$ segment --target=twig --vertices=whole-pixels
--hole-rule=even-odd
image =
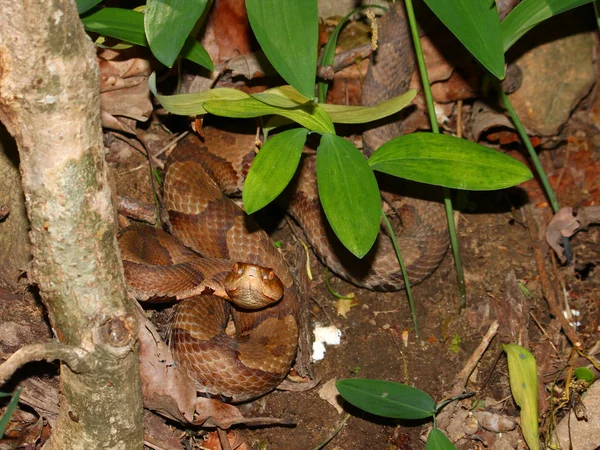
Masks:
[[[533,247],[535,259],[542,291],[550,310],[550,312],[559,322],[564,333],[575,348],[580,349],[582,345],[581,340],[577,333],[564,316],[562,310],[557,301],[555,293],[551,282],[545,269],[544,258],[539,242],[540,242],[538,227],[534,217],[530,211],[529,207],[523,207],[523,217],[525,218],[530,237]]]
[[[28,362],[45,360],[48,361],[59,360],[69,366],[74,372],[83,373],[92,371],[96,365],[96,359],[91,357],[89,353],[81,348],[63,344],[59,342],[52,341],[42,344],[35,344],[24,346],[11,355],[5,362],[0,365],[0,385],[3,385],[17,370]]]
[[[218,437],[219,437],[220,444],[223,450],[232,450],[229,440],[227,436],[227,431],[221,428],[217,428]]]
[[[125,196],[118,196],[117,201],[117,208],[119,213],[136,220],[148,223],[152,225],[156,224],[156,211],[155,206],[134,198]]]
[[[453,397],[461,394],[467,383],[469,377],[475,368],[491,341],[495,336],[498,330],[499,325],[498,321],[494,321],[490,326],[476,350],[475,350],[466,364],[457,376],[451,394]]]
[[[368,58],[372,53],[372,48],[370,43],[336,54],[332,65],[323,66],[319,66],[317,72],[317,77],[326,80],[333,80],[335,73],[354,64],[358,61]]]

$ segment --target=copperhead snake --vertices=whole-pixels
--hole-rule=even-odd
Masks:
[[[298,321],[299,292],[281,254],[273,245],[269,237],[224,194],[239,190],[254,155],[252,149],[241,155],[215,154],[203,146],[197,137],[190,135],[178,143],[169,157],[164,175],[164,199],[170,222],[172,235],[149,227],[134,226],[123,231],[119,240],[126,278],[131,293],[140,300],[159,297],[185,299],[177,304],[171,324],[170,345],[175,359],[196,382],[199,391],[237,402],[248,400],[264,394],[277,387],[287,375],[295,357],[299,330]],[[304,230],[317,256],[332,270],[352,283],[375,290],[397,290],[403,288],[402,278],[388,237],[381,232],[372,250],[361,261],[351,255],[333,235],[318,201],[314,155],[305,155],[293,185],[299,188],[287,193],[288,210]],[[412,283],[420,282],[435,270],[448,246],[443,207],[420,200],[406,199],[395,209],[403,223],[398,239]],[[255,310],[247,309],[248,303],[241,307],[224,300],[232,295],[231,283],[234,275],[246,271],[252,274],[241,278],[239,292],[260,281],[267,282],[262,293],[268,306]],[[365,92],[367,96],[372,84],[383,76],[371,69]],[[407,89],[403,85],[387,89],[388,95],[395,95],[394,89]],[[386,132],[375,130],[374,137],[386,139]],[[398,33],[398,22],[395,16],[393,33]],[[388,26],[384,23],[380,32],[384,36]],[[366,147],[374,140],[366,135]],[[394,6],[390,14],[397,14],[398,7]],[[386,52],[384,41],[380,55]],[[378,101],[368,97],[366,103]],[[283,291],[278,291],[278,280]]]

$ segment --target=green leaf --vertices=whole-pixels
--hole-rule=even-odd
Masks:
[[[494,0],[424,0],[427,5],[444,24],[461,42],[474,57],[488,70],[499,79],[504,79],[504,54],[502,44],[502,37],[499,18]]]
[[[501,31],[503,39],[503,47],[505,52],[526,33],[539,23],[551,17],[579,6],[592,2],[594,0],[522,0],[505,18],[501,24]]]
[[[77,10],[80,15],[88,11],[100,3],[103,0],[76,0]]]
[[[391,115],[396,113],[409,105],[417,94],[416,89],[411,89],[405,93],[372,106],[355,106],[328,104],[319,104],[329,115],[334,123],[357,124],[371,122]]]
[[[183,48],[180,54],[184,58],[189,60],[207,69],[212,72],[214,70],[214,66],[209,54],[203,46],[197,41],[196,41],[195,37],[190,35],[186,40],[184,44]]]
[[[147,5],[144,17],[144,24],[147,40],[154,56],[167,67],[172,67],[183,46],[206,7],[208,0],[147,0]]]
[[[272,65],[288,84],[293,86],[303,95],[309,98],[314,97],[314,89],[317,59],[318,35],[318,17],[317,0],[302,0],[290,1],[268,0],[246,0],[246,5],[249,21],[256,37],[261,47]]]
[[[204,108],[210,113],[219,116],[235,118],[251,118],[274,114],[283,116],[296,122],[312,131],[323,133],[334,133],[335,129],[328,114],[318,105],[311,102],[296,108],[287,108],[271,106],[254,98],[249,98],[233,101],[209,101],[204,104]]]
[[[445,436],[443,432],[437,428],[433,428],[430,433],[427,440],[426,446],[426,450],[456,450],[456,448],[449,439]]]
[[[290,182],[298,166],[305,141],[309,131],[304,128],[296,128],[281,132],[270,139],[264,144],[256,156],[253,162],[244,184],[243,195],[243,202],[247,213],[251,214],[264,207],[276,198]]]
[[[578,367],[574,370],[574,374],[577,379],[583,381],[590,382],[594,381],[594,374],[591,370],[586,367]]]
[[[502,346],[507,355],[508,361],[508,368],[511,391],[516,403],[521,409],[521,426],[523,435],[530,450],[540,450],[538,427],[538,385],[536,363],[535,359],[532,354],[519,345],[513,344],[507,344]]]
[[[149,88],[165,109],[174,114],[183,115],[200,115],[208,113],[203,106],[206,101],[213,100],[236,100],[250,98],[249,95],[239,90],[231,88],[218,88],[198,93],[191,94],[163,95],[158,94],[156,86],[156,73],[152,73],[148,80]]]
[[[470,190],[494,190],[513,186],[532,178],[530,170],[520,162],[500,152],[466,140],[446,135],[422,132],[406,135],[390,140],[375,151],[368,162],[372,169],[410,180],[452,188]]]
[[[357,407],[369,413],[389,418],[406,419],[421,419],[434,416],[435,410],[435,402],[428,394],[416,388],[396,382],[368,379],[344,379],[336,382],[336,388],[345,400]]]
[[[317,151],[316,165],[318,189],[321,204],[332,228],[336,235],[348,250],[361,259],[370,249],[375,241],[380,227],[381,201],[376,179],[365,158],[356,147],[346,140],[333,134],[324,134]]]
[[[20,395],[23,389],[19,387],[13,395],[4,413],[0,418],[0,440],[1,440],[12,415],[16,409]]]
[[[88,31],[94,32],[138,45],[143,46],[147,46],[147,41],[144,33],[143,20],[143,13],[136,11],[117,8],[102,8],[86,16],[81,19],[85,29]]]
[[[118,8],[103,8],[86,16],[81,18],[83,24],[86,31],[94,32],[144,47],[148,46],[144,30],[144,14],[140,12]],[[212,71],[213,65],[207,52],[191,35],[186,42],[185,46],[186,50],[182,56]]]

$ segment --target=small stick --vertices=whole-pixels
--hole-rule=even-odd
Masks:
[[[14,353],[4,362],[0,366],[0,386],[7,382],[17,370],[28,362],[45,360],[48,361],[59,360],[69,366],[74,372],[83,373],[93,370],[97,361],[88,352],[81,348],[64,344],[55,341],[51,341],[46,343],[27,345],[21,348]]]
[[[581,340],[577,333],[564,316],[562,310],[557,301],[555,293],[551,282],[545,269],[544,258],[539,242],[539,234],[537,224],[528,207],[523,207],[523,216],[525,219],[533,247],[535,259],[542,291],[550,310],[550,312],[559,322],[564,333],[575,348],[580,349],[582,348]]]
[[[229,440],[227,436],[227,431],[223,429],[218,427],[217,430],[218,435],[221,446],[223,450],[232,450]]]
[[[324,80],[333,80],[335,73],[354,64],[358,61],[368,58],[372,53],[371,43],[369,43],[364,45],[345,51],[335,55],[333,64],[326,66],[320,66],[317,71],[317,76]]]
[[[490,326],[479,345],[458,375],[451,392],[452,397],[460,395],[466,386],[468,379],[490,343],[497,333],[499,325],[498,321],[494,321]]]
[[[117,201],[117,208],[119,213],[127,217],[154,225],[156,224],[156,211],[155,206],[134,198],[125,196],[118,196]]]

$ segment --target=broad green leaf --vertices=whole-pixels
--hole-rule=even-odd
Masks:
[[[196,41],[195,37],[190,35],[186,40],[180,53],[182,57],[191,61],[207,69],[212,72],[214,70],[214,66],[209,54],[203,46],[197,41]]]
[[[499,79],[504,79],[504,54],[502,44],[502,37],[499,18],[494,0],[424,0],[427,5],[444,24],[461,42],[474,57],[488,70]]]
[[[372,169],[399,177],[419,182],[452,188],[470,190],[495,190],[513,186],[532,178],[530,170],[522,163],[500,152],[466,140],[446,135],[422,132],[402,136],[389,141],[376,150],[368,161]]]
[[[508,368],[511,391],[516,403],[520,408],[521,426],[522,432],[526,442],[530,450],[540,450],[538,427],[538,384],[536,364],[535,358],[527,350],[520,346],[515,344],[504,344],[503,348],[507,355],[508,363]]]
[[[20,395],[22,391],[22,388],[18,388],[13,395],[8,405],[3,414],[0,418],[0,440],[1,440],[8,424],[12,415],[16,409]]]
[[[117,8],[103,8],[86,16],[81,19],[85,29],[94,32],[138,45],[143,46],[147,46],[147,41],[144,33],[143,20],[143,13],[136,11]]]
[[[288,109],[297,108],[307,103],[311,102],[311,100],[304,102],[300,103],[288,97],[275,92],[264,91],[264,92],[253,94],[251,94],[252,97],[267,105],[273,106],[279,108],[283,108]]]
[[[430,433],[427,440],[426,446],[426,450],[456,450],[456,448],[449,439],[445,436],[443,432],[437,428],[433,428]]]
[[[150,47],[155,57],[167,67],[172,67],[183,46],[206,7],[208,0],[147,0],[147,5],[144,20],[145,33]]]
[[[203,106],[206,101],[213,100],[223,100],[230,101],[250,98],[248,94],[233,88],[217,88],[202,92],[191,94],[163,95],[158,94],[156,86],[156,73],[153,72],[148,80],[149,88],[165,109],[174,114],[181,115],[202,115],[207,113]]]
[[[591,370],[586,367],[581,366],[583,367],[578,367],[574,370],[574,374],[577,379],[583,381],[590,382],[594,381],[594,374]]]
[[[270,139],[264,144],[256,156],[253,162],[244,184],[243,195],[243,201],[246,212],[252,214],[265,206],[275,199],[285,188],[291,180],[299,163],[305,141],[309,131],[304,128],[296,128],[281,132]]]
[[[291,109],[272,106],[262,102],[254,98],[248,98],[234,101],[211,101],[204,103],[204,108],[210,113],[219,116],[235,118],[250,118],[273,114],[283,116],[296,122],[312,131],[323,133],[334,133],[335,131],[333,124],[327,113],[318,105],[310,103]]]
[[[345,400],[357,407],[369,413],[389,418],[406,419],[421,419],[433,416],[435,412],[435,402],[428,394],[414,387],[395,382],[369,379],[344,379],[336,382],[336,388]]]
[[[317,60],[318,38],[318,17],[317,0],[301,0],[291,1],[269,0],[246,0],[246,5],[249,21],[253,31],[261,47],[272,65],[288,84],[294,86],[304,97],[313,98]]]
[[[144,14],[140,12],[118,8],[103,8],[81,18],[84,28],[88,31],[97,33],[141,46],[148,46],[144,30]],[[181,55],[186,58],[212,71],[213,65],[207,52],[191,35],[186,42],[185,46],[187,50]]]
[[[88,11],[100,3],[103,0],[76,0],[77,10],[80,15]]]
[[[294,122],[284,117],[275,115],[269,117],[266,121],[262,127],[262,130],[264,135],[264,139],[267,140],[270,132],[275,129],[280,127],[292,125]]]
[[[592,3],[593,0],[522,0],[505,18],[501,24],[501,31],[503,39],[503,48],[505,52],[526,33],[539,23],[551,17],[574,8],[588,3]]]
[[[346,140],[333,134],[326,134],[321,137],[321,141],[317,151],[316,166],[318,189],[321,204],[332,228],[336,235],[348,250],[361,259],[370,249],[375,241],[380,227],[381,201],[376,179],[366,160],[359,150]]]
[[[280,96],[285,97],[298,104],[304,104],[313,101],[309,98],[304,96],[297,91],[293,86],[288,85],[279,86],[267,90],[263,93],[276,94]]]
[[[329,104],[319,104],[329,115],[334,123],[357,124],[371,122],[389,116],[398,112],[410,104],[416,95],[417,92],[414,88],[405,93],[372,106],[353,106]]]

